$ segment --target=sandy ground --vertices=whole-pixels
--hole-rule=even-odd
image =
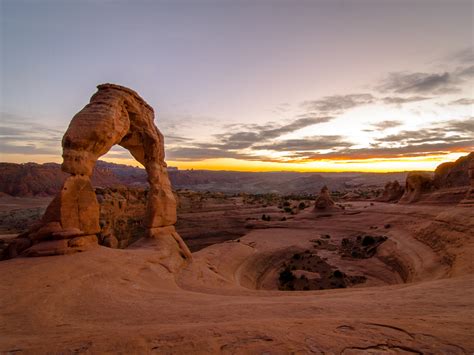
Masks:
[[[193,254],[195,260],[178,275],[171,274],[161,265],[152,248],[118,250],[101,247],[81,254],[40,258],[21,258],[0,262],[0,353],[165,353],[284,354],[290,353],[343,354],[424,354],[428,353],[469,354],[474,351],[474,264],[474,208],[459,207],[355,203],[353,209],[323,217],[307,211],[290,220],[266,223],[238,240],[212,245]],[[365,273],[367,283],[352,288],[302,292],[273,290],[281,263],[296,253],[311,248],[333,266],[349,274]],[[380,246],[373,258],[358,260],[343,259],[334,248],[314,248],[314,240],[328,233],[331,237],[328,243],[338,246],[342,239],[359,234],[386,235],[389,239]]]

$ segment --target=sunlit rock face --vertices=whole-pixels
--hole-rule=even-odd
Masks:
[[[183,261],[192,258],[188,248],[173,228],[176,221],[176,201],[172,191],[164,159],[164,138],[154,123],[154,111],[137,93],[127,88],[112,84],[98,85],[98,90],[84,108],[74,116],[62,140],[63,152],[62,171],[71,174],[66,180],[60,192],[49,206],[41,222],[31,230],[18,238],[18,243],[12,243],[5,257],[10,258],[19,254],[30,255],[47,255],[66,254],[89,249],[98,245],[98,239],[93,237],[100,232],[99,215],[99,205],[90,181],[93,170],[98,158],[108,152],[112,146],[118,144],[129,150],[133,157],[144,166],[147,172],[150,189],[148,193],[144,225],[146,229],[144,235],[158,240],[154,243],[169,250],[161,251],[161,255],[177,259],[169,264],[178,267]],[[109,238],[107,243],[114,244],[113,238]],[[46,243],[38,247],[38,243]]]

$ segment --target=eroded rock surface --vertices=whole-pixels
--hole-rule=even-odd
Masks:
[[[422,195],[423,194],[432,191],[433,187],[433,181],[430,175],[426,173],[416,172],[410,172],[408,175],[406,180],[405,191],[399,202],[402,203],[413,203],[419,201]]]
[[[396,180],[392,182],[388,182],[385,186],[381,196],[377,197],[376,200],[382,202],[395,202],[399,200],[403,195],[404,193],[404,189],[397,180]]]
[[[469,162],[468,169],[469,185],[469,189],[465,197],[461,202],[461,204],[470,206],[474,205],[474,153],[470,153],[471,158]]]
[[[164,137],[154,124],[154,111],[136,92],[121,86],[110,84],[98,85],[98,90],[84,108],[74,116],[62,140],[63,156],[62,171],[71,174],[64,183],[60,192],[48,207],[41,222],[10,245],[4,258],[10,258],[19,254],[29,256],[68,254],[98,245],[97,235],[101,229],[99,223],[99,204],[90,181],[97,159],[108,152],[112,146],[118,144],[129,150],[133,157],[146,167],[150,188],[147,198],[146,214],[144,224],[148,231],[144,233],[147,237],[169,242],[159,244],[164,248],[169,248],[162,254],[169,258],[190,259],[190,253],[185,244],[172,226],[176,223],[176,203],[168,176],[164,159]],[[112,234],[102,237],[108,245],[115,245],[117,238]],[[173,262],[174,266],[181,262]],[[160,232],[156,233],[158,227]]]
[[[335,208],[335,203],[331,197],[329,193],[329,189],[325,185],[321,190],[319,195],[317,198],[316,197],[314,210],[317,211],[322,211],[329,210]]]
[[[453,162],[448,162],[440,164],[436,169],[434,173],[433,182],[434,186],[438,188],[446,188],[462,186],[468,186],[470,183],[470,178],[468,172],[469,169],[472,169],[472,165],[474,162],[474,152],[460,158]]]

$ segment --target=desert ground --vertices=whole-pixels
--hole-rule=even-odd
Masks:
[[[90,251],[71,255],[7,260],[0,263],[1,308],[0,313],[0,353],[247,353],[270,354],[288,353],[347,354],[425,354],[429,353],[468,354],[474,352],[474,341],[472,337],[474,300],[473,249],[474,213],[472,207],[415,204],[407,205],[363,201],[347,203],[344,208],[330,213],[317,213],[310,207],[294,215],[286,214],[274,206],[258,207],[247,213],[247,229],[244,235],[223,242],[195,248],[192,261],[180,273],[172,274],[157,258],[153,243],[142,243],[123,249],[113,249],[100,246]],[[230,215],[235,219],[242,207],[208,208],[187,219],[196,225],[199,221],[210,230],[221,221],[232,232],[232,227],[223,216]],[[284,268],[290,268],[295,279],[281,279]],[[263,210],[272,217],[270,221],[260,219]],[[180,226],[183,236],[192,225]],[[376,243],[377,237],[387,237]]]

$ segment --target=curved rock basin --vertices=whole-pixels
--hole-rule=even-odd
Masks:
[[[284,354],[288,353],[345,354],[408,354],[431,353],[468,354],[473,352],[474,267],[472,261],[474,257],[474,216],[472,208],[354,204],[354,214],[316,218],[309,214],[298,219],[273,223],[270,229],[254,230],[240,240],[213,245],[193,254],[193,262],[179,274],[171,274],[160,262],[153,247],[119,250],[100,247],[86,253],[46,258],[19,258],[0,263],[0,352],[47,353],[221,353]],[[321,235],[330,234],[331,243],[338,244],[342,239],[359,232],[363,234],[385,234],[389,239],[379,246],[374,257],[361,260],[344,260],[337,252],[322,248],[312,248],[332,266],[349,275],[363,273],[367,278],[366,282],[348,288],[311,291],[279,291],[274,287],[272,273],[280,268],[278,262],[310,248]],[[382,228],[388,222],[392,228]]]

